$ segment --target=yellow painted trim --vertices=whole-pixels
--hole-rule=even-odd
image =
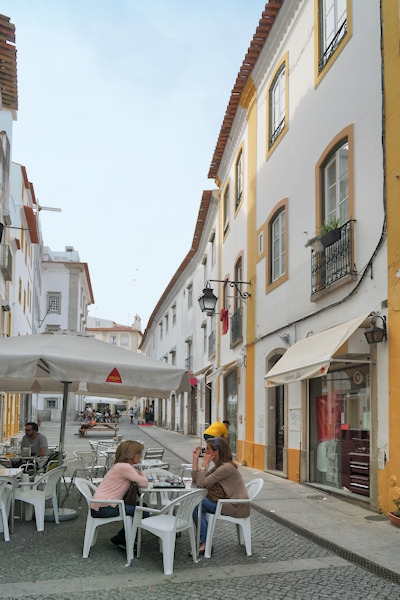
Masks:
[[[239,101],[239,105],[243,108],[249,111],[256,99],[256,94],[257,94],[255,85],[251,76],[249,76],[243,90]]]
[[[286,52],[278,64],[271,78],[267,89],[266,102],[266,161],[269,158],[286,134],[289,128],[289,52]],[[281,132],[278,137],[270,148],[268,148],[268,142],[271,136],[270,125],[270,92],[278,72],[282,69],[283,64],[285,64],[285,124]]]
[[[287,476],[290,481],[300,482],[300,450],[296,448],[288,448],[287,454],[288,460],[288,467]]]
[[[344,49],[352,36],[352,0],[347,0],[347,7],[346,5],[347,14],[346,18],[347,22],[347,29],[346,36],[341,41],[338,47],[335,51],[333,55],[320,73],[318,71],[320,40],[319,13],[319,7],[321,0],[314,0],[314,81],[315,88],[317,88],[334,64],[338,57]]]
[[[384,513],[394,510],[393,497],[400,494],[400,407],[399,400],[400,378],[400,306],[398,271],[400,262],[400,238],[398,234],[398,225],[400,221],[400,158],[398,141],[400,134],[400,108],[399,104],[400,86],[400,54],[399,49],[400,27],[400,6],[398,1],[390,0],[382,0],[383,53],[385,134],[385,157],[387,228],[388,318],[388,370],[389,440],[388,447],[390,459],[383,470],[378,470],[378,507]]]

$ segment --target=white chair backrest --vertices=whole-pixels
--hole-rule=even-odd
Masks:
[[[81,478],[76,478],[74,482],[79,491],[86,500],[89,506],[92,499],[92,497],[94,493],[97,489],[95,485],[91,482],[85,479]]]
[[[73,477],[76,472],[80,470],[85,471],[86,467],[85,463],[82,458],[75,458],[75,457],[66,460],[66,466],[70,477]]]
[[[162,469],[158,467],[149,467],[149,468],[142,470],[142,474],[144,474],[149,478],[153,478],[153,480],[157,480],[160,476],[164,478],[170,478],[168,477],[174,478],[174,474],[171,472],[164,469]]]
[[[4,493],[8,493],[11,488],[16,488],[18,484],[17,480],[15,478],[6,476],[0,476],[0,502],[3,498]]]
[[[162,460],[163,458],[164,453],[164,449],[162,448],[148,448],[145,452],[144,459],[155,459]]]
[[[32,486],[37,489],[41,484],[45,484],[43,490],[45,492],[46,496],[50,496],[54,493],[56,486],[58,482],[61,478],[65,470],[66,466],[61,466],[53,469],[47,472],[36,481]]]
[[[251,501],[256,497],[263,487],[264,481],[262,478],[256,478],[246,483],[246,487],[248,492],[249,498]]]
[[[170,512],[173,505],[175,504],[174,512],[176,519],[176,527],[186,525],[193,521],[193,512],[196,506],[207,496],[207,489],[202,489],[193,491],[179,497],[166,507],[168,513]]]

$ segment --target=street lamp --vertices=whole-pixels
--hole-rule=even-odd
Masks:
[[[383,340],[387,340],[387,336],[386,317],[384,316],[376,315],[372,317],[371,322],[372,327],[364,333],[365,336],[369,344],[374,344],[382,342]],[[378,327],[375,323],[378,318],[382,320],[382,327]]]
[[[212,316],[214,312],[215,308],[218,298],[214,295],[213,291],[208,282],[207,283],[206,288],[203,289],[203,294],[198,300],[202,312],[206,312],[208,316]]]
[[[228,284],[232,287],[235,287],[237,291],[241,298],[245,300],[250,297],[250,293],[246,292],[242,292],[239,285],[250,285],[250,282],[237,281],[223,280],[210,280],[206,282],[206,286],[203,290],[203,294],[198,300],[202,312],[206,312],[209,317],[214,313],[215,308],[218,298],[214,294],[212,289],[209,282],[214,282]]]

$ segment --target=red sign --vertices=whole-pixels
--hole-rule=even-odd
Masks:
[[[106,382],[113,383],[121,383],[122,385],[122,380],[117,368],[114,368],[110,373],[106,380]]]

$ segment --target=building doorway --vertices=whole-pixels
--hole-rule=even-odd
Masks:
[[[227,375],[224,380],[224,413],[223,420],[227,420],[230,422],[228,439],[231,450],[233,454],[237,455],[237,415],[238,393],[238,378],[237,369]]]

